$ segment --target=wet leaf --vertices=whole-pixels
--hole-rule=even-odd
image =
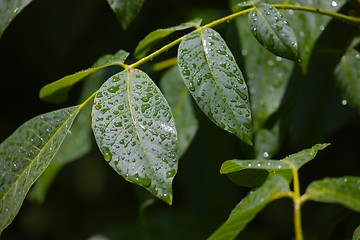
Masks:
[[[127,29],[129,25],[133,22],[139,13],[144,2],[144,0],[107,0],[107,1],[112,9],[115,13],[123,28],[123,29]]]
[[[257,214],[269,203],[275,199],[275,194],[283,192],[288,192],[289,188],[287,183],[285,179],[279,176],[273,176],[266,181],[263,185],[256,189],[252,191],[244,198],[240,202],[232,211],[229,217],[226,222],[215,231],[208,239],[211,240],[229,240],[234,239]]]
[[[342,57],[340,62],[335,69],[335,78],[342,95],[348,104],[360,111],[360,52],[354,49],[351,49],[346,52],[346,54]]]
[[[173,114],[175,121],[178,137],[178,159],[182,156],[189,146],[195,136],[198,129],[198,122],[195,116],[193,108],[192,101],[191,97],[186,87],[183,82],[179,71],[177,66],[174,66],[166,72],[161,80],[161,88],[169,104]]]
[[[38,116],[28,121],[21,126],[0,145],[0,155],[2,159],[0,162],[0,169],[2,169],[0,176],[0,232],[10,224],[17,214],[29,189],[47,167],[59,148],[66,136],[80,108],[75,106],[64,109],[61,109]]]
[[[246,143],[252,145],[252,135],[251,116],[248,92],[247,87],[241,72],[231,52],[222,38],[217,32],[211,29],[202,29],[189,34],[184,38],[179,47],[178,60],[181,74],[184,81],[191,94],[202,111],[217,125],[223,129],[232,133]]]
[[[359,240],[360,238],[360,224],[355,230],[353,234],[352,240]]]
[[[315,201],[321,202],[332,203],[337,203],[342,205],[356,212],[360,212],[360,177],[347,176],[346,177],[332,178],[326,178],[322,180],[312,182],[307,188],[305,193],[308,199]]]
[[[200,26],[202,20],[200,19],[195,19],[188,22],[183,23],[179,25],[163,29],[158,29],[148,34],[144,39],[140,41],[137,47],[136,47],[134,55],[138,59],[145,57],[148,53],[160,39],[164,38],[172,33],[177,32],[175,31],[185,30],[194,27]]]
[[[161,92],[152,80],[142,71],[135,69],[129,69],[116,74],[107,80],[98,91],[94,101],[92,113],[92,126],[96,141],[105,159],[114,169],[117,172],[127,180],[143,187],[162,200],[170,204],[172,203],[172,181],[176,173],[178,163],[176,154],[177,146],[177,135],[174,120],[169,106]]]
[[[87,105],[77,116],[70,129],[70,134],[67,135],[63,143],[48,167],[30,190],[28,195],[28,199],[41,203],[45,200],[46,195],[53,181],[63,166],[83,156],[90,150],[93,145],[93,140],[91,126],[91,106]],[[104,70],[100,70],[89,77],[83,86],[79,103],[83,102],[90,95],[100,87],[104,78]]]
[[[4,0],[6,1],[1,1],[0,6],[0,38],[5,30],[16,16],[30,3],[31,3],[31,0]]]
[[[74,74],[66,76],[56,81],[46,85],[40,90],[39,97],[44,100],[55,103],[63,102],[67,97],[67,93],[70,87],[89,75],[103,68],[115,65],[122,65],[124,61],[125,61],[129,54],[123,50],[119,50],[118,52],[113,55],[105,55],[97,60],[93,67],[85,70],[80,71]]]
[[[268,50],[276,55],[292,60],[297,61],[298,59],[298,45],[295,33],[281,13],[277,9],[271,5],[264,3],[259,3],[254,10],[249,13],[249,26],[253,34],[258,41]]]

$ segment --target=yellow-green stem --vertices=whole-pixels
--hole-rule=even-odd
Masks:
[[[301,219],[301,202],[300,189],[300,185],[299,181],[298,172],[296,168],[292,168],[293,182],[293,194],[294,214],[294,222],[295,234],[296,240],[303,240],[302,226]]]

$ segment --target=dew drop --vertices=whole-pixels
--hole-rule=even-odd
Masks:
[[[341,102],[342,105],[345,106],[347,105],[347,100],[345,99],[344,98]]]
[[[355,56],[356,59],[360,59],[360,54],[358,52]]]
[[[117,86],[113,86],[109,88],[108,87],[108,91],[111,93],[114,93],[118,91],[119,89],[119,85]]]
[[[174,176],[176,174],[176,170],[174,169],[167,171],[166,174],[166,178],[170,178]]]
[[[101,147],[100,150],[103,155],[105,160],[108,162],[112,159],[112,153],[111,153],[109,148],[107,147]]]
[[[332,1],[331,3],[332,7],[337,7],[337,5],[338,5],[336,1]]]
[[[321,31],[322,31],[326,28],[322,25],[319,27]]]
[[[195,89],[193,81],[190,81],[189,84],[189,90],[193,92],[195,91]]]
[[[263,154],[263,156],[264,158],[268,158],[269,157],[269,153],[265,151]]]
[[[20,166],[18,164],[14,163],[13,164],[13,165],[11,169],[13,172],[16,172],[20,170]]]
[[[248,167],[251,167],[253,165],[250,163],[249,162]]]

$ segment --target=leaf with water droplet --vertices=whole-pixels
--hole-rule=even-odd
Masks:
[[[66,136],[74,120],[81,107],[74,106],[40,115],[28,121],[19,127],[16,131],[0,144],[0,155],[2,159],[0,163],[1,174],[3,183],[0,187],[0,233],[10,224],[17,214],[28,191],[33,184],[47,167],[59,148]]]
[[[101,94],[97,94],[94,100],[97,104],[101,104],[103,108],[97,109],[94,104],[92,111],[92,126],[96,141],[105,158],[113,169],[127,180],[143,187],[157,197],[170,204],[172,203],[172,181],[177,170],[178,160],[176,156],[177,146],[177,134],[173,117],[169,106],[161,92],[152,80],[142,71],[135,69],[129,69],[116,74],[107,80],[98,91]],[[170,178],[167,173],[170,171],[176,171]],[[116,88],[118,91],[108,91],[112,88]]]
[[[346,103],[349,103],[353,107],[360,111],[360,52],[352,48],[351,47],[341,59],[340,62],[335,69],[335,75],[336,83],[341,92],[341,95],[346,99]]]
[[[119,50],[118,52],[113,55],[105,55],[98,59],[91,69],[89,68],[85,70],[80,71],[74,74],[66,76],[56,81],[46,85],[40,90],[39,97],[44,100],[49,102],[58,103],[65,101],[67,98],[67,94],[70,88],[81,80],[93,73],[102,69],[106,67],[117,65],[122,65],[124,61],[125,61],[129,54],[123,50]]]
[[[256,8],[251,11],[248,16],[249,26],[253,34],[258,41],[267,49],[274,54],[291,60],[298,61],[298,45],[296,36],[293,30],[283,16],[276,8],[271,5],[264,3],[259,3]]]
[[[306,199],[320,202],[333,203],[337,203],[342,205],[356,212],[360,212],[360,177],[350,176],[344,176],[346,177],[330,178],[325,178],[325,179],[312,182],[307,188],[305,193]]]
[[[139,13],[145,0],[107,0],[108,3],[116,15],[123,28],[123,29],[127,29],[129,25],[133,22]]]
[[[16,16],[30,3],[31,3],[31,0],[7,0],[5,1],[1,1],[0,14],[0,37],[1,37],[6,28],[7,28]]]
[[[258,213],[269,203],[276,199],[274,194],[282,193],[290,191],[288,184],[286,180],[280,176],[272,176],[262,185],[255,190],[251,191],[247,196],[243,198],[240,202],[232,211],[229,217],[207,240],[217,240],[234,239],[246,226],[249,222],[253,220]]]
[[[242,74],[230,50],[220,35],[212,29],[206,28],[190,33],[184,38],[180,44],[178,52],[178,59],[180,72],[185,83],[191,94],[202,111],[216,124],[223,129],[232,133],[247,144],[252,144],[251,113],[247,87]]]
[[[195,115],[194,111],[191,97],[187,89],[182,80],[178,67],[174,66],[165,73],[161,80],[161,88],[172,110],[173,115],[175,120],[176,127],[178,135],[178,159],[182,156],[189,146],[195,136],[198,129],[198,122]]]
[[[152,48],[162,39],[177,31],[185,30],[194,27],[200,26],[202,20],[197,18],[197,19],[192,20],[172,27],[162,29],[158,29],[148,34],[144,39],[140,41],[137,47],[136,47],[134,55],[135,55],[136,59],[139,59],[145,57]]]

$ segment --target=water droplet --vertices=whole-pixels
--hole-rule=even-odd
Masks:
[[[299,34],[300,37],[304,37],[305,35],[306,34],[302,31],[300,31]]]
[[[247,100],[247,98],[246,94],[242,93],[239,89],[235,89],[235,91],[243,100]]]
[[[112,153],[111,153],[109,148],[107,147],[101,147],[100,150],[101,151],[103,155],[105,160],[109,162],[112,158]]]
[[[319,28],[322,32],[325,28],[322,24]]]
[[[355,56],[356,59],[360,59],[360,54],[358,52]]]
[[[98,92],[96,95],[97,99],[98,98],[104,97],[103,96],[102,92]]]
[[[349,180],[346,178],[345,177],[343,181],[346,182]]]
[[[195,91],[195,89],[193,81],[190,81],[189,84],[189,90],[193,92]]]
[[[150,179],[147,177],[141,177],[137,172],[136,174],[132,176],[128,176],[125,178],[129,181],[138,185],[140,185],[144,187],[149,187],[151,183],[151,179]]]
[[[248,52],[246,49],[243,49],[241,52],[242,56],[247,56]]]
[[[278,165],[277,168],[280,169],[281,169],[281,165]]]
[[[166,172],[166,178],[170,178],[174,176],[176,174],[176,170],[174,169],[172,170],[170,170]]]
[[[276,61],[280,62],[281,60],[282,62],[282,57],[278,56],[276,56]]]
[[[250,163],[249,162],[248,167],[251,167],[253,165]]]
[[[259,163],[258,162],[257,167],[261,167],[261,164]]]
[[[19,12],[19,8],[18,7],[14,9],[13,13],[15,13],[15,14]]]
[[[341,102],[342,105],[345,106],[347,105],[347,100],[345,99],[344,98]]]
[[[264,158],[268,158],[269,157],[269,153],[265,151],[263,154],[263,156]]]
[[[336,1],[332,1],[331,3],[332,7],[336,7],[338,5]]]
[[[13,165],[11,169],[12,171],[16,172],[20,170],[20,166],[18,164],[14,163],[13,164]]]
[[[115,86],[113,86],[109,88],[108,87],[108,91],[111,93],[114,93],[118,91],[119,89],[119,85]]]

